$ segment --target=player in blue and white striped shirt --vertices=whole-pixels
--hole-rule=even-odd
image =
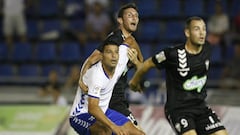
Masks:
[[[108,108],[114,86],[126,67],[127,63],[131,54],[135,53],[136,50],[130,49],[128,45],[124,44],[119,46],[114,43],[109,42],[104,45],[103,52],[103,59],[94,65],[85,73],[83,77],[83,81],[88,87],[88,93],[83,93],[80,88],[78,89],[72,108],[70,115],[70,121],[71,125],[79,134],[83,135],[92,133],[93,134],[105,132],[104,134],[112,134],[112,131],[118,135],[132,134],[133,135],[144,135],[144,133],[136,128],[129,120],[128,118],[120,113]],[[102,129],[98,128],[102,126]]]

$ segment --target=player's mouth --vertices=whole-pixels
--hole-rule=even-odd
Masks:
[[[112,65],[113,64],[115,64],[119,61],[115,60],[111,60]]]
[[[131,26],[136,26],[136,23],[130,23]]]
[[[201,42],[202,40],[206,40],[205,39],[204,37],[200,37]]]

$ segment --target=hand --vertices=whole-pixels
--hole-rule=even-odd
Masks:
[[[84,84],[82,80],[80,78],[79,82],[79,86],[84,93],[87,93],[88,91],[88,87]]]
[[[142,92],[143,90],[138,82],[138,84],[136,84],[132,79],[131,81],[130,79],[129,84],[130,89],[136,92]]]
[[[113,132],[117,135],[129,135],[127,131],[125,131],[125,129],[121,126],[113,126],[112,128]]]
[[[131,48],[129,49],[128,50],[128,57],[133,64],[136,65],[137,65],[139,61],[137,56],[138,56],[136,49],[132,48]]]
[[[124,41],[123,43],[127,44],[127,45],[131,46],[135,43],[137,43],[134,37],[132,36],[128,36]]]

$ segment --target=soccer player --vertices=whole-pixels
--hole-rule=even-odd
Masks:
[[[125,44],[119,46],[113,42],[104,42],[103,47],[102,60],[94,65],[84,74],[83,79],[84,83],[88,86],[88,93],[82,93],[81,89],[78,89],[71,111],[70,116],[70,125],[74,128],[76,132],[82,135],[87,135],[91,134],[96,135],[96,134],[107,135],[111,135],[113,131],[116,135],[144,135],[144,133],[136,128],[130,121],[129,119],[120,113],[108,108],[113,89],[114,86],[118,79],[121,75],[125,68],[129,59],[135,50],[133,49],[128,49],[128,46]]]
[[[128,69],[134,66],[135,66],[135,69],[142,61],[143,63],[143,57],[139,47],[136,41],[134,40],[133,39],[131,45],[133,45],[132,47],[136,49],[137,51],[137,58],[139,59],[130,59],[131,63],[129,61],[128,66],[128,67],[119,79],[114,88],[113,92],[109,106],[110,108],[119,112],[123,114],[127,117],[136,125],[138,125],[136,120],[128,108],[129,106],[128,102],[125,97],[125,91],[128,86],[127,79],[127,73]],[[129,37],[135,38],[131,35],[131,34],[136,31],[139,20],[138,10],[135,4],[133,3],[129,3],[125,5],[124,5],[120,8],[118,12],[117,19],[119,25],[118,29],[114,31],[109,35],[105,41],[113,41],[117,43],[118,45],[122,44],[125,39]],[[101,60],[101,56],[102,48],[100,45],[88,58],[84,63],[84,66],[83,66],[81,71],[79,84],[82,90],[87,91],[88,88],[85,86],[82,80],[82,76],[87,70],[89,68],[95,63],[100,60]]]
[[[185,31],[186,40],[185,44],[181,44],[171,47],[164,49],[152,57],[148,58],[138,69],[129,83],[131,89],[136,90],[141,90],[139,82],[143,75],[151,68],[155,67],[159,69],[165,68],[166,74],[167,97],[167,101],[165,107],[165,115],[171,125],[175,130],[178,135],[227,135],[227,132],[218,117],[212,109],[206,105],[205,99],[207,95],[206,90],[207,75],[209,70],[211,49],[209,44],[205,43],[206,33],[206,25],[203,19],[199,17],[191,17],[186,20],[184,33]]]

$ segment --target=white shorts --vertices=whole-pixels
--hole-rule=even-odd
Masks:
[[[15,34],[15,31],[17,35],[22,35],[26,34],[26,25],[25,18],[23,14],[19,13],[20,14],[16,14],[10,15],[12,14],[6,15],[4,15],[3,26],[3,31],[5,36],[11,35]]]

